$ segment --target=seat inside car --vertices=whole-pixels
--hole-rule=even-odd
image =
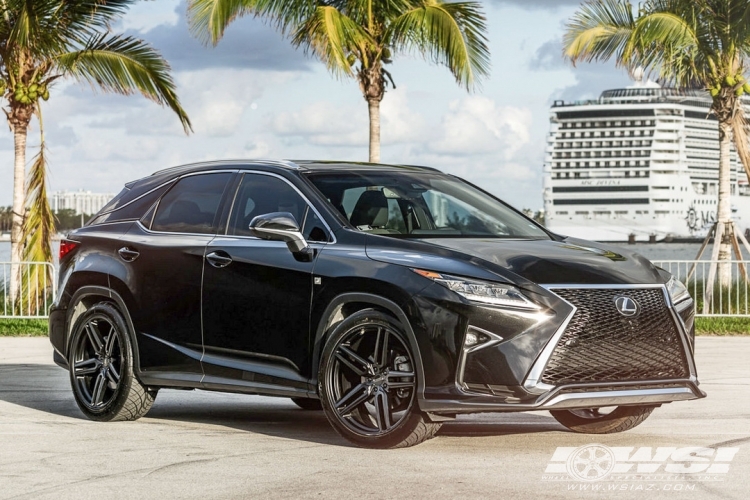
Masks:
[[[368,226],[374,228],[384,228],[388,222],[388,201],[382,190],[367,190],[361,194],[352,212],[350,220],[351,224],[357,227],[361,227]]]

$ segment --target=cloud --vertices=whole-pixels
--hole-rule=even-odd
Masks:
[[[269,120],[270,129],[280,136],[288,138],[298,138],[317,146],[336,147],[347,147],[368,145],[368,124],[366,107],[363,99],[362,106],[358,109],[352,106],[338,104],[328,101],[319,101],[304,107],[296,111],[284,111]]]
[[[543,43],[537,50],[529,63],[530,68],[539,72],[570,71],[576,79],[576,83],[562,88],[557,88],[551,95],[552,99],[570,100],[597,99],[603,90],[626,87],[632,84],[626,70],[617,67],[613,60],[605,62],[579,63],[574,67],[562,57],[562,42],[560,38],[556,38]]]
[[[223,38],[215,47],[207,47],[190,34],[186,15],[186,4],[183,0],[176,9],[179,18],[176,23],[163,23],[145,32],[129,33],[149,42],[163,54],[175,71],[180,71],[213,68],[255,69],[285,71],[308,71],[313,61],[300,51],[294,49],[289,41],[272,28],[255,18],[246,17],[235,20],[227,29]]]
[[[511,106],[498,106],[492,99],[482,96],[470,96],[450,103],[448,113],[443,117],[440,132],[437,138],[429,142],[429,150],[436,153],[452,155],[478,155],[491,153],[507,160],[511,159],[518,150],[529,142],[531,121],[531,113],[528,109]]]
[[[572,64],[568,63],[563,55],[562,42],[558,39],[552,39],[542,44],[536,51],[528,66],[533,70],[556,70],[570,68]]]
[[[369,140],[369,118],[367,104],[363,98],[344,104],[338,104],[328,101],[320,101],[307,106],[297,111],[289,111],[278,114],[270,120],[270,128],[276,133],[284,137],[300,139],[315,145],[329,147],[367,147]],[[420,114],[409,108],[408,97],[409,93],[406,85],[388,92],[381,103],[381,140],[384,145],[402,144],[421,140],[426,124],[425,120]]]

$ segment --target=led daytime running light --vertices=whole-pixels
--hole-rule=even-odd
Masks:
[[[498,283],[474,280],[417,269],[413,269],[413,271],[442,285],[470,301],[495,306],[507,306],[528,309],[539,309],[540,307],[529,300],[515,287],[511,285]]]

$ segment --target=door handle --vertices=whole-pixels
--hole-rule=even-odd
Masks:
[[[138,258],[140,254],[139,252],[133,249],[126,247],[124,247],[120,249],[119,248],[118,253],[123,260],[127,262],[132,262]]]
[[[232,258],[224,252],[213,252],[206,255],[206,259],[213,267],[218,268],[223,268],[229,265],[233,262]]]

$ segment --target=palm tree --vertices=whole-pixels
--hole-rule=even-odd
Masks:
[[[24,258],[24,248],[37,255],[51,255],[48,237],[36,238],[29,247],[22,235],[33,235],[39,227],[48,233],[55,226],[48,207],[34,207],[24,229],[24,221],[27,205],[25,179],[27,133],[33,116],[40,116],[40,101],[46,101],[55,82],[66,77],[87,84],[102,91],[126,95],[137,93],[174,110],[187,133],[190,128],[190,122],[177,97],[169,66],[156,50],[142,40],[109,32],[111,24],[125,13],[134,0],[0,0],[0,98],[5,100],[4,112],[14,137],[15,153],[11,241],[11,261],[20,263]],[[46,203],[45,170],[43,148],[30,181],[34,190],[36,203]],[[17,273],[12,273],[11,296],[15,296],[19,286]],[[32,250],[34,244],[46,245],[41,254],[39,248]]]
[[[470,90],[480,78],[488,74],[489,62],[485,20],[481,5],[476,1],[448,2],[437,0],[190,0],[188,10],[192,32],[207,42],[217,44],[227,27],[235,18],[246,15],[258,16],[268,21],[291,39],[292,44],[319,58],[336,77],[356,77],[369,110],[369,161],[380,161],[380,105],[389,83],[395,87],[391,74],[384,68],[396,54],[416,53],[435,63],[447,66],[459,85]]]
[[[681,88],[705,88],[712,97],[712,110],[718,120],[720,146],[718,203],[713,260],[727,261],[731,258],[732,242],[736,232],[732,222],[730,201],[731,143],[733,139],[746,173],[750,178],[750,153],[745,115],[741,99],[743,93],[750,93],[750,85],[744,76],[750,62],[750,0],[648,0],[640,3],[637,14],[628,0],[588,0],[568,22],[564,40],[564,54],[575,63],[581,61],[604,61],[614,58],[619,66],[631,69],[641,66],[664,82]],[[728,286],[731,280],[731,266],[725,261],[718,266],[721,286]],[[710,272],[709,287],[714,278]]]

